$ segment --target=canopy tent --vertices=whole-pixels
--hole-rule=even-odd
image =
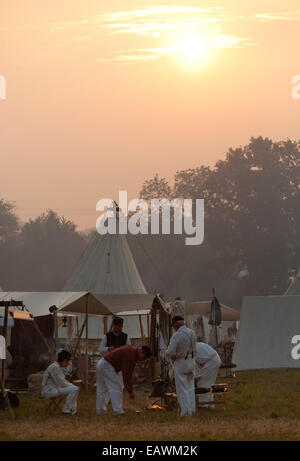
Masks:
[[[86,298],[88,298],[89,314],[106,315],[111,315],[112,313],[92,294],[85,291],[83,292],[0,292],[0,301],[11,300],[23,301],[23,303],[26,308],[34,317],[48,315],[49,313],[49,308],[54,305],[58,310],[64,307],[69,310],[69,312],[85,311],[86,302]],[[58,325],[56,334],[57,338],[66,339],[68,336],[68,329]],[[97,326],[102,323],[99,319],[99,317],[93,317],[95,318],[90,320],[90,324]],[[93,337],[100,338],[97,331]],[[68,315],[67,310],[63,315]],[[85,321],[82,318],[81,324]],[[94,330],[98,330],[95,327]]]
[[[49,315],[49,308],[52,306],[56,306],[58,310],[57,313],[59,316],[61,309],[65,308],[64,315],[69,312],[85,312],[87,317],[88,314],[101,315],[112,315],[112,313],[92,294],[85,291],[83,292],[4,292],[0,293],[0,301],[10,301],[8,300],[22,301],[25,307],[35,316],[42,316]],[[85,352],[88,361],[88,326],[86,326],[87,334],[86,333]],[[57,331],[56,322],[55,319],[55,338],[59,337],[63,333]],[[88,372],[86,368],[86,383]],[[56,319],[56,315],[53,317]]]
[[[103,304],[112,312],[116,315],[140,315],[149,314],[151,311],[153,302],[156,297],[163,308],[167,311],[166,305],[162,299],[156,294],[147,293],[145,294],[129,294],[125,295],[111,294],[95,294],[95,297]]]
[[[102,236],[97,233],[90,245],[82,257],[64,288],[64,291],[88,291],[93,293],[110,294],[145,294],[146,290],[136,266],[125,235],[115,235],[107,234]]]
[[[88,296],[89,302],[89,310],[91,314],[93,313],[105,315],[110,315],[111,313],[96,297],[86,291],[81,292],[0,292],[0,300],[4,301],[13,299],[19,301],[23,301],[24,306],[26,307],[33,316],[49,315],[49,307],[54,305],[59,309],[65,308],[75,312],[85,309],[85,297]]]
[[[284,296],[291,295],[300,295],[300,267],[298,273],[296,277],[294,277],[285,293],[284,292]]]
[[[162,333],[167,340],[169,337],[169,316],[164,301],[158,295],[152,294],[109,295],[97,294],[93,296],[99,303],[99,310],[98,314],[102,315],[104,309],[115,315],[122,315],[128,317],[132,320],[132,316],[136,316],[139,320],[139,324],[141,333],[142,343],[144,339],[144,331],[148,331],[148,336],[151,346],[154,352],[156,341],[157,314],[159,315],[161,328]],[[58,313],[68,313],[85,314],[85,321],[86,357],[88,357],[88,340],[90,337],[90,329],[89,314],[97,314],[97,311],[91,309],[87,300],[84,306],[75,304],[61,308]],[[86,388],[88,384],[88,358],[86,364]],[[143,325],[142,316],[146,317],[147,325]],[[151,314],[151,325],[148,315]],[[125,323],[123,330],[127,332]]]
[[[245,297],[243,301],[240,324],[237,339],[234,350],[233,361],[237,366],[238,370],[280,368],[300,368],[300,354],[297,359],[293,358],[292,352],[300,338],[300,297],[298,296],[258,296],[256,297]],[[298,340],[294,339],[298,335]]]
[[[190,302],[186,301],[185,304],[185,315],[201,315],[209,317],[211,312],[211,301]],[[222,321],[236,321],[240,320],[240,312],[223,304],[219,304],[221,305]]]
[[[132,338],[140,338],[142,335],[142,331],[148,332],[149,326],[146,316],[150,314],[151,312],[154,300],[158,299],[159,303],[163,310],[167,311],[166,305],[164,302],[158,295],[149,293],[145,294],[126,294],[122,295],[118,294],[95,294],[93,295],[100,305],[98,311],[89,308],[88,314],[108,315],[112,314],[124,317],[124,331]],[[91,339],[99,338],[103,336],[104,332],[103,322],[95,318],[89,318],[89,323],[88,327],[90,340]],[[85,305],[64,306],[59,312],[62,313],[86,314]],[[105,314],[102,313],[106,310]]]
[[[220,306],[222,321],[220,325],[213,328],[209,323],[211,315],[211,309],[212,301],[186,302],[185,304],[185,317],[187,326],[193,329],[198,337],[200,337],[202,341],[206,342],[213,347],[217,347],[217,345],[224,337],[228,329],[233,323],[240,320],[240,312],[221,303]]]

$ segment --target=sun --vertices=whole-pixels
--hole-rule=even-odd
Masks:
[[[199,34],[188,35],[183,37],[178,45],[177,50],[178,55],[186,62],[186,64],[192,65],[196,65],[202,62],[206,55],[208,50],[208,47],[204,37]]]

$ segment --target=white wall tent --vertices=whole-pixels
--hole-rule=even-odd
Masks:
[[[70,278],[64,287],[64,291],[88,291],[93,293],[110,294],[138,294],[136,293],[145,294],[146,290],[144,286],[136,266],[125,235],[114,235],[106,234],[104,236],[97,234],[79,262]]]
[[[300,296],[271,296],[263,297],[258,296],[256,297],[245,297],[243,301],[240,324],[237,339],[234,350],[233,361],[239,370],[279,368],[300,368],[300,352],[298,358],[298,352],[300,348],[297,344],[300,343]]]

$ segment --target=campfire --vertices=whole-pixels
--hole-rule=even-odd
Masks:
[[[155,403],[153,403],[151,407],[152,411],[153,410],[165,411],[166,409],[166,408]]]
[[[176,394],[167,392],[168,384],[164,379],[158,379],[152,382],[152,388],[153,386],[152,392],[149,397],[156,398],[155,400],[150,400],[146,407],[147,409],[156,411],[160,411],[173,410],[176,405]]]
[[[148,404],[146,408],[149,410],[161,411],[165,411],[167,408],[164,406],[163,405],[161,398],[160,401],[156,400],[151,400]]]

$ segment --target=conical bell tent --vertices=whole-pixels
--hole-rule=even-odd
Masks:
[[[152,303],[155,295],[148,294],[143,283],[137,268],[125,235],[117,233],[113,234],[108,233],[104,235],[96,234],[92,241],[75,268],[71,276],[65,285],[62,291],[73,291],[75,286],[77,291],[81,291],[80,287],[85,287],[85,291],[93,293],[96,297],[105,307],[116,315],[130,311],[130,317],[125,316],[124,323],[124,330],[131,337],[141,337],[141,332],[140,322],[144,323],[144,329],[147,330],[145,314],[152,308]],[[96,339],[103,336],[103,324],[95,318],[89,320],[88,324],[89,332],[89,338]],[[114,209],[118,221],[119,215],[119,209],[117,205]],[[143,319],[139,316],[143,314]]]
[[[135,263],[125,235],[110,235],[112,234],[100,235],[97,233],[92,242],[88,248],[68,281],[62,291],[87,291],[100,294],[143,294],[147,293]]]

